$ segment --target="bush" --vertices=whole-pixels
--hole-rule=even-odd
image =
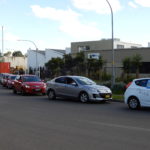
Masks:
[[[113,94],[123,94],[125,91],[125,86],[126,84],[121,82],[120,83],[116,83],[113,87],[112,90]]]

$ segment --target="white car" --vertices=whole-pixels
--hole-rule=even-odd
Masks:
[[[138,79],[134,79],[126,90],[124,94],[124,100],[125,104],[128,104],[129,108],[132,109],[137,109],[141,107],[150,107],[150,78],[140,78]]]

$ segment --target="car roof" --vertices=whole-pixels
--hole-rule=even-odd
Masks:
[[[146,78],[138,78],[133,80],[133,81],[142,80],[150,80],[150,78],[148,77],[144,77]]]

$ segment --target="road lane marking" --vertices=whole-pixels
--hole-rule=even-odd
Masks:
[[[150,132],[150,129],[149,128],[137,127],[125,125],[116,124],[108,123],[99,122],[93,121],[84,120],[80,120],[78,121],[83,122],[91,124],[99,125],[104,126],[117,128],[121,128],[131,130],[135,130],[139,131]]]

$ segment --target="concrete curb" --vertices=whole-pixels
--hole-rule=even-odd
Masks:
[[[117,102],[124,103],[124,101],[122,100],[117,100],[114,99],[110,101],[113,102]]]

